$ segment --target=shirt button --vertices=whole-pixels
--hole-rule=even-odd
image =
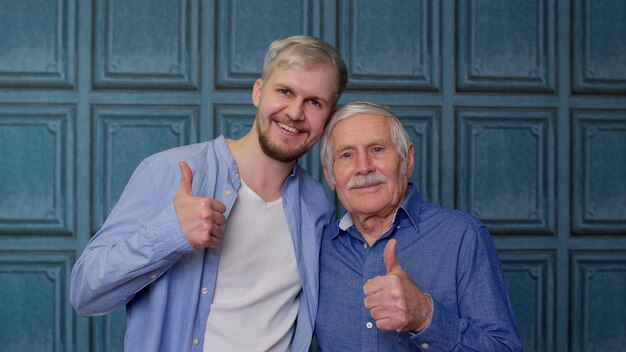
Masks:
[[[427,343],[422,343],[420,346],[421,349],[427,349],[429,348],[429,344]]]
[[[154,273],[150,275],[151,280],[152,279],[156,279],[158,275],[155,273]]]
[[[240,179],[240,176],[238,172],[236,173],[235,174],[236,178],[239,179]]]
[[[198,345],[199,343],[199,339],[195,338],[194,338],[192,342],[193,342],[194,345]]]
[[[202,288],[201,291],[202,294],[207,294],[208,293],[208,289],[206,288]]]
[[[373,325],[371,322],[367,322],[366,325],[367,328],[370,329],[374,326]]]
[[[226,196],[229,197],[231,196],[232,192],[231,190],[226,190],[225,193]]]
[[[368,246],[367,243],[363,243],[363,248],[366,249],[367,249]]]

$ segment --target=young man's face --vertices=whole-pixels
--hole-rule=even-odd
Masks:
[[[405,198],[408,182],[413,166],[413,144],[408,145],[407,172],[403,174],[401,170],[401,159],[392,141],[389,120],[381,116],[367,113],[362,113],[338,122],[334,127],[330,136],[330,141],[332,148],[332,172],[336,183],[328,185],[335,190],[339,199],[347,211],[354,216],[362,216],[383,215],[396,210]],[[328,171],[325,170],[328,181]]]
[[[308,67],[301,65],[278,65],[265,81],[258,79],[255,83],[253,89],[253,102],[257,110],[255,122],[260,144],[265,154],[277,160],[285,162],[291,162],[296,160],[307,152],[321,136],[325,125],[333,108],[338,79],[336,72],[333,66],[329,63]]]

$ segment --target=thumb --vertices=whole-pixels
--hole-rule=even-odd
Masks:
[[[188,165],[185,161],[181,161],[179,164],[181,172],[181,178],[179,186],[177,193],[181,193],[187,195],[192,195],[192,188],[191,190],[193,178],[192,171]]]
[[[395,253],[397,242],[395,239],[390,239],[387,243],[384,249],[383,256],[384,263],[388,274],[394,273],[402,270],[397,260]]]

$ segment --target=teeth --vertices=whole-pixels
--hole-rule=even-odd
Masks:
[[[293,133],[300,133],[300,131],[290,126],[280,122],[276,123],[282,128]]]

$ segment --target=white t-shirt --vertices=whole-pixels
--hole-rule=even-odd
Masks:
[[[299,305],[299,294],[301,290],[301,283],[297,267],[293,243],[286,219],[281,198],[268,204],[243,182],[226,225],[218,267],[216,287],[206,327],[203,352],[253,351],[289,351]]]

